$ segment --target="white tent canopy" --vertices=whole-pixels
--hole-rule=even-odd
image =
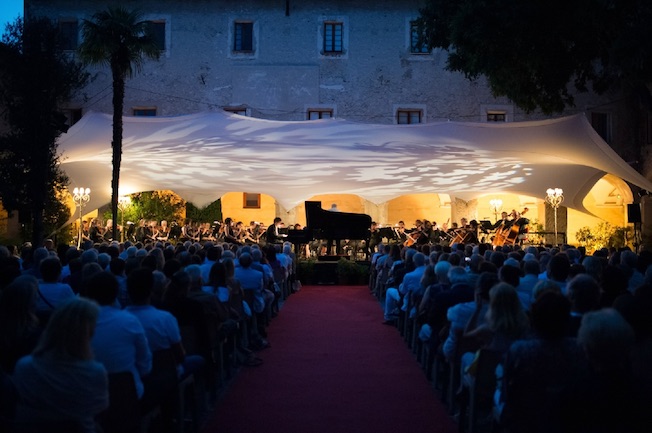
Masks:
[[[338,119],[296,122],[264,120],[225,113],[209,112],[175,117],[125,117],[120,192],[126,194],[142,191],[170,189],[197,206],[207,205],[231,190],[270,194],[287,210],[317,194],[355,194],[378,204],[404,194],[419,193],[447,194],[467,200],[489,193],[511,193],[543,198],[548,187],[563,188],[566,206],[583,211],[582,201],[596,182],[607,173],[651,191],[652,184],[621,159],[596,133],[583,115],[540,121],[498,124],[490,123],[448,122],[411,125],[360,124]],[[92,188],[90,209],[110,202],[112,118],[109,114],[89,113],[60,138],[62,168],[71,179],[71,187],[83,186]]]

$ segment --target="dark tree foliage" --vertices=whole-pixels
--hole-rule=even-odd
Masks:
[[[40,245],[47,230],[53,230],[70,216],[69,209],[61,204],[64,189],[68,180],[59,167],[59,155],[57,149],[57,138],[66,128],[66,117],[59,109],[65,101],[69,100],[73,92],[85,84],[86,76],[81,67],[60,49],[57,26],[46,18],[28,18],[23,23],[21,19],[8,26],[0,44],[0,111],[5,128],[0,136],[0,198],[5,209],[11,212],[18,211],[22,219],[31,230],[31,239],[35,245]]]
[[[485,76],[494,95],[507,97],[527,112],[539,109],[548,115],[574,105],[573,93],[591,89],[599,94],[612,90],[620,91],[650,106],[650,90],[647,85],[652,82],[652,4],[649,0],[582,0],[570,1],[548,0],[427,0],[427,6],[421,10],[420,22],[429,47],[448,49],[448,70],[463,72],[469,80]]]
[[[212,203],[202,208],[197,207],[191,203],[187,203],[186,208],[186,217],[196,222],[208,222],[221,221],[222,219],[221,202],[220,198]]]
[[[118,225],[128,221],[137,222],[142,219],[161,221],[161,220],[181,222],[185,213],[186,203],[181,197],[169,191],[162,191],[160,190],[135,193],[130,195],[130,204],[124,208],[124,215],[120,211],[120,217],[117,221]],[[108,209],[103,208],[100,210],[105,220],[112,218],[112,212],[109,205]]]

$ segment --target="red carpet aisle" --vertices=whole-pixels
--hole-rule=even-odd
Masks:
[[[457,428],[437,399],[418,364],[394,328],[382,325],[382,313],[378,302],[370,295],[367,287],[308,286],[290,298],[268,330],[271,347],[258,354],[264,361],[263,366],[241,370],[224,398],[206,424],[203,433],[399,433],[453,433]]]

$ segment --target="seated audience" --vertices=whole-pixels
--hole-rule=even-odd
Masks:
[[[0,369],[7,373],[13,373],[15,364],[18,359],[32,352],[36,345],[41,334],[41,328],[35,312],[38,295],[38,283],[35,277],[28,275],[24,275],[17,278],[7,287],[3,290],[0,299]]]
[[[570,302],[562,294],[551,291],[544,291],[531,305],[531,325],[535,338],[515,341],[508,350],[504,364],[501,393],[497,397],[498,412],[502,412],[500,421],[511,433],[545,433],[562,431],[561,408],[559,404],[567,385],[585,369],[584,355],[574,339],[566,337],[570,315]]]
[[[142,398],[144,391],[142,377],[148,374],[152,367],[152,356],[142,324],[134,315],[115,307],[118,293],[118,282],[110,272],[104,271],[96,274],[89,280],[88,297],[98,302],[100,306],[100,312],[95,331],[91,344],[97,360],[103,364],[109,373],[132,372],[138,397]]]
[[[81,432],[96,433],[94,417],[109,406],[107,372],[102,364],[94,360],[90,342],[99,313],[99,308],[95,303],[84,299],[72,299],[56,309],[38,345],[32,355],[26,356],[17,362],[13,379],[20,398],[16,412],[16,431]]]
[[[45,322],[54,309],[62,303],[76,296],[68,284],[58,282],[61,272],[61,263],[57,257],[49,257],[44,259],[40,263],[40,273],[42,277],[42,281],[38,285],[38,296],[36,308],[36,313]]]

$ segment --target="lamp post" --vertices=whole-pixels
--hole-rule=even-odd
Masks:
[[[492,210],[494,214],[496,222],[498,220],[498,216],[497,218],[498,213],[502,211],[502,209],[503,201],[499,199],[491,199],[489,203]]]
[[[83,213],[83,208],[89,201],[91,192],[90,188],[75,187],[73,191],[73,195],[72,197],[75,204],[79,209],[79,222],[78,239],[78,243],[77,247],[80,249],[83,235],[82,225],[83,227],[83,219],[82,221]]]
[[[557,211],[564,199],[563,194],[563,190],[560,188],[549,188],[546,192],[546,200],[554,210],[554,218],[555,240],[556,244],[558,244],[558,234],[557,215]]]
[[[118,207],[120,211],[121,217],[121,225],[120,223],[121,231],[121,242],[124,242],[124,213],[126,208],[130,205],[131,199],[129,196],[122,196],[118,198]]]

